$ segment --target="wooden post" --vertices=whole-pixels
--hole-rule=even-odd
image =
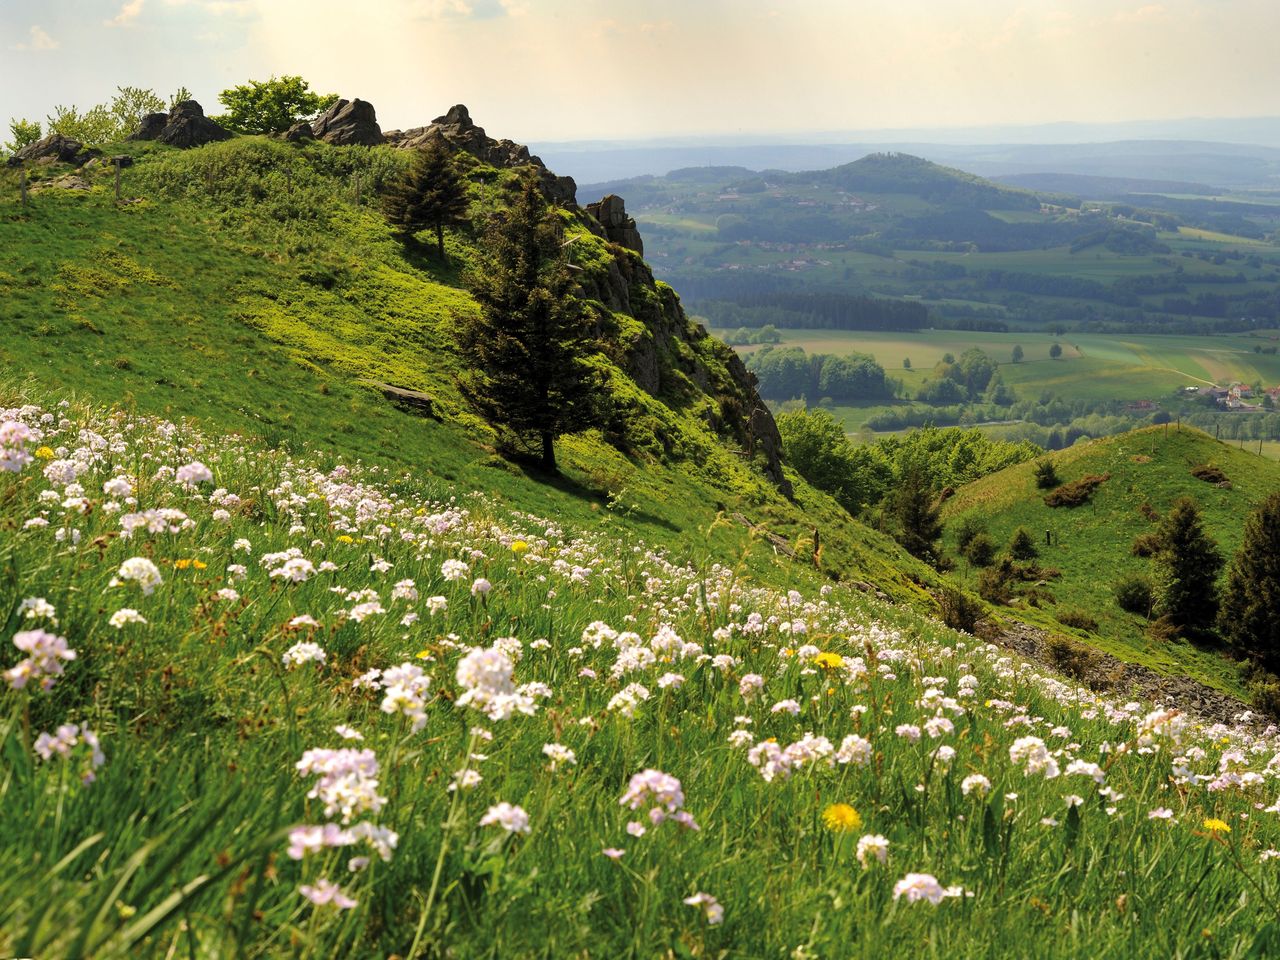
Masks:
[[[118,204],[121,200],[121,157],[114,158],[115,168],[114,182],[115,194],[115,199]]]
[[[24,209],[28,204],[28,190],[27,177],[25,169],[25,163],[20,166],[20,188],[21,202]]]

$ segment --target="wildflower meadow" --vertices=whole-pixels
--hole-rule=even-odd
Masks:
[[[65,403],[22,403],[0,410],[0,751],[0,955],[45,957],[874,957],[1258,957],[1280,952],[1280,730],[1244,712],[1235,726],[1206,725],[1176,706],[1102,698],[984,642],[795,567],[766,582],[730,557],[675,555],[606,527],[574,530],[475,493],[374,466],[272,450],[240,437],[205,435],[193,426]]]

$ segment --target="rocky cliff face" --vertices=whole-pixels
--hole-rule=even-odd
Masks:
[[[576,185],[572,177],[554,175],[537,156],[531,155],[527,147],[507,139],[495,140],[472,121],[468,109],[463,105],[454,105],[445,115],[438,117],[429,125],[404,131],[391,131],[386,134],[386,143],[399,148],[411,149],[437,144],[451,151],[459,150],[464,151],[493,166],[501,168],[532,166],[538,170],[546,193],[552,201],[564,205],[576,204]]]

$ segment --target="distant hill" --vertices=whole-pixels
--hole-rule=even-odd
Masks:
[[[1048,507],[1043,500],[1048,491],[1037,488],[1034,477],[1037,461],[1016,465],[962,487],[943,507],[950,542],[963,521],[981,523],[1002,549],[1020,526],[1027,528],[1038,548],[1040,566],[1061,570],[1061,579],[1049,579],[1045,588],[1057,600],[1036,610],[1022,606],[1018,615],[1061,632],[1072,633],[1056,621],[1065,611],[1084,610],[1100,624],[1088,640],[1120,657],[1167,670],[1182,670],[1204,682],[1229,690],[1239,686],[1235,670],[1212,651],[1198,650],[1184,643],[1152,645],[1144,635],[1145,618],[1122,610],[1114,601],[1114,584],[1126,575],[1151,573],[1150,560],[1132,554],[1133,539],[1156,528],[1156,521],[1178,497],[1190,496],[1201,506],[1206,530],[1228,559],[1240,545],[1243,518],[1255,504],[1280,487],[1280,465],[1196,430],[1169,424],[1087,442],[1047,456],[1064,484],[1087,475],[1107,476],[1086,504],[1076,507]],[[1194,477],[1191,468],[1205,464],[1219,467],[1230,482],[1223,487]],[[974,584],[976,573],[961,562],[953,575],[960,582]]]
[[[779,175],[776,180],[784,184],[810,184],[823,185],[850,192],[899,193],[919,197],[931,203],[952,207],[993,210],[1039,210],[1039,200],[1031,192],[1003,187],[964,171],[939,165],[923,158],[902,153],[876,153],[833,169],[817,172]]]

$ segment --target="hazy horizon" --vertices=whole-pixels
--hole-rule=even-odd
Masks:
[[[1280,23],[1280,7],[1257,0],[1175,0],[1114,4],[1091,0],[1070,4],[998,0],[974,10],[940,0],[912,0],[889,7],[820,0],[785,8],[760,0],[708,0],[690,8],[671,0],[625,4],[618,0],[385,0],[358,7],[327,0],[12,0],[0,9],[0,117],[44,118],[57,103],[87,107],[108,99],[118,84],[151,87],[166,96],[183,84],[213,113],[218,91],[251,78],[300,73],[319,90],[372,101],[385,128],[422,125],[457,102],[467,103],[477,121],[498,136],[537,143],[647,140],[657,138],[831,138],[861,132],[967,131],[986,128],[1222,123],[1274,116],[1273,90],[1280,72],[1271,48]]]

